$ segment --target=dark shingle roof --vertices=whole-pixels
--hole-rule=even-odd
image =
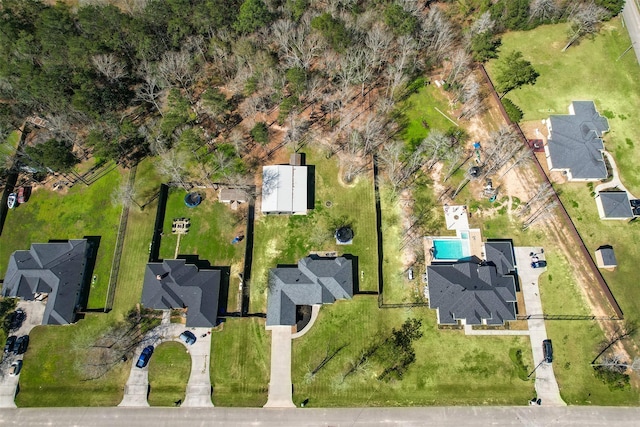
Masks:
[[[17,297],[27,300],[33,300],[35,293],[47,293],[48,297],[42,324],[58,325],[73,323],[75,319],[75,310],[78,303],[84,282],[89,245],[86,239],[78,239],[65,242],[44,243],[32,244],[30,250],[15,251],[11,256],[4,281],[2,292],[2,296]]]
[[[599,253],[602,260],[602,266],[617,266],[617,261],[614,252],[613,248],[610,246],[604,246],[597,249],[598,254]]]
[[[499,274],[506,275],[513,271],[515,266],[515,261],[512,243],[505,241],[489,241],[485,243],[485,258],[495,266]]]
[[[180,259],[176,260],[165,260],[161,263],[149,263],[146,268],[141,302],[146,307],[156,309],[187,308],[186,327],[212,327],[216,325],[217,319],[221,274],[220,270],[200,270],[194,264],[186,264],[186,260]]]
[[[625,191],[609,191],[605,192],[600,192],[599,195],[604,213],[606,218],[631,218],[634,216],[630,204],[627,192]]]
[[[296,325],[296,305],[307,305],[333,303],[337,299],[350,299],[353,295],[353,279],[352,260],[343,257],[333,258],[320,258],[316,256],[310,256],[300,260],[297,267],[283,267],[270,270],[267,315],[267,326],[276,325]]]
[[[484,319],[488,325],[501,325],[507,320],[516,320],[515,308],[516,296],[514,276],[509,274],[513,269],[513,251],[510,242],[487,242],[485,246],[487,263],[463,262],[451,264],[442,264],[432,265],[427,268],[429,300],[429,306],[438,310],[439,324],[455,324],[458,319],[465,319],[466,323],[472,325],[482,324]]]
[[[603,179],[607,177],[607,171],[602,152],[604,148],[602,137],[603,133],[609,130],[607,119],[603,117],[596,111],[595,104],[591,101],[572,101],[574,115],[551,115],[549,119],[551,123],[551,134],[548,141],[548,147],[553,169],[569,169],[572,177],[578,179]]]

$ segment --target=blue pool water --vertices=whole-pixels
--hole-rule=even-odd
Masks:
[[[442,240],[433,240],[434,253],[433,255],[435,259],[444,260],[456,260],[460,259],[464,257],[462,241],[457,239],[444,239]]]

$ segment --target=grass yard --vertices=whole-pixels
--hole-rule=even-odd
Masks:
[[[323,306],[316,324],[306,335],[293,341],[293,361],[294,403],[299,404],[307,398],[309,407],[379,406],[460,405],[522,405],[533,396],[533,382],[520,380],[522,369],[532,369],[532,361],[528,337],[468,337],[461,331],[437,329],[435,312],[426,308],[400,309],[377,309],[376,297],[361,295],[350,301],[341,301],[329,306]],[[388,333],[410,317],[422,320],[423,337],[414,342],[416,361],[409,368],[401,381],[381,381],[376,379],[381,367],[374,363],[366,363],[343,381],[343,376],[350,366],[372,342]],[[340,348],[342,349],[312,377],[312,372],[328,354]],[[522,350],[524,367],[513,362],[508,353]]]
[[[140,300],[144,267],[148,260],[148,249],[155,217],[155,205],[149,205],[143,212],[132,205],[130,213],[119,273],[119,277],[113,311],[108,314],[91,314],[76,324],[64,327],[40,326],[32,330],[29,349],[25,356],[25,362],[20,381],[20,392],[16,400],[18,406],[114,406],[120,403],[132,361],[118,365],[104,377],[97,380],[85,380],[79,368],[85,355],[85,346],[100,335],[110,324],[118,320]],[[95,196],[91,193],[84,197],[94,197],[91,206],[103,208],[108,214],[112,208],[110,200],[111,188],[118,185],[113,176],[117,172],[112,172],[83,191],[97,191]],[[155,172],[151,161],[144,161],[139,165],[136,180],[136,194],[143,200],[148,200],[157,188],[153,182]],[[57,194],[37,193],[23,208],[40,207],[37,198],[57,196],[58,205],[68,207],[79,203],[79,195],[74,195],[73,190],[63,198]],[[104,249],[104,237],[100,243],[99,256],[104,251],[103,255],[109,259],[105,264],[105,273],[99,273],[97,284],[108,283],[113,246],[108,251]],[[102,209],[94,213],[85,213],[77,220],[92,225],[110,217],[101,216]],[[45,226],[41,233],[55,224],[43,222],[32,228],[34,232]],[[116,229],[119,216],[119,208],[113,208],[115,212]],[[115,242],[115,231],[110,231],[107,236]],[[86,234],[98,234],[94,231]],[[18,208],[14,213],[21,212]],[[75,229],[70,225],[69,230]]]
[[[151,406],[175,406],[174,402],[184,399],[188,380],[190,375],[191,367],[191,357],[182,343],[174,342],[165,342],[156,347],[152,356],[149,362],[149,376],[150,392],[148,397],[148,401]]]
[[[618,58],[631,44],[628,34],[619,17],[609,21],[595,38],[582,40],[580,44],[571,47],[564,53],[560,52],[566,41],[566,33],[569,23],[543,26],[531,31],[510,33],[504,36],[500,50],[503,54],[516,50],[522,51],[525,59],[529,60],[540,75],[535,86],[525,86],[506,95],[524,111],[524,121],[546,119],[551,114],[568,114],[568,106],[572,100],[593,100],[599,112],[608,117],[611,130],[605,137],[605,148],[614,154],[616,161],[621,169],[624,183],[633,192],[640,194],[640,171],[636,168],[637,151],[635,147],[640,145],[640,129],[634,119],[640,109],[640,68],[632,50],[618,60]],[[487,70],[494,77],[495,61],[487,65]]]
[[[102,314],[88,316],[77,324],[66,326],[41,326],[34,328],[30,334],[29,348],[24,357],[24,365],[20,378],[20,390],[15,400],[18,407],[62,407],[85,406],[116,406],[122,399],[124,387],[131,367],[131,361],[119,364],[102,378],[94,380],[86,380],[78,368],[78,364],[83,362],[86,354],[86,342],[99,335],[109,322],[110,316]]]
[[[306,256],[312,251],[336,251],[338,255],[351,254],[358,257],[358,266],[360,271],[359,284],[360,291],[377,291],[378,284],[377,261],[377,241],[374,190],[371,175],[360,176],[350,187],[339,182],[339,172],[336,158],[327,159],[321,152],[307,150],[307,163],[315,168],[315,208],[306,215],[276,216],[258,216],[255,225],[254,256],[251,284],[251,312],[265,312],[268,274],[268,270],[280,264],[297,264],[298,260]],[[338,226],[350,224],[354,231],[353,245],[336,245],[333,234]]]
[[[537,83],[514,91],[508,95],[525,112],[525,120],[538,120],[547,118],[549,114],[565,114],[571,100],[593,100],[599,112],[608,118],[611,131],[605,135],[605,148],[615,156],[623,183],[634,195],[640,195],[640,173],[636,166],[640,141],[640,130],[633,119],[640,108],[640,68],[632,51],[617,59],[631,44],[626,30],[622,27],[620,18],[608,22],[596,38],[583,40],[579,45],[570,47],[564,54],[560,52],[565,40],[567,24],[544,26],[532,31],[507,34],[503,39],[502,53],[521,49],[525,58],[530,60],[540,75]],[[613,272],[602,272],[625,315],[625,319],[640,322],[640,289],[637,285],[636,265],[640,252],[635,242],[640,241],[640,225],[623,221],[601,221],[598,216],[595,202],[591,193],[594,187],[583,183],[565,183],[555,187],[592,255],[600,245],[611,244],[614,248],[619,267]],[[594,378],[591,368],[582,368],[580,375],[576,375],[576,363],[571,362],[572,372],[556,371],[563,394],[570,403],[617,404],[621,402],[640,402],[637,391],[607,393],[607,388]],[[570,329],[548,322],[551,337],[557,339],[568,334],[570,345],[580,347],[568,354],[585,354],[584,361],[591,362],[604,335],[578,326]],[[545,307],[553,308],[555,302],[564,297],[565,286],[557,288],[558,295],[545,297]],[[640,344],[640,339],[635,337],[635,345]]]
[[[28,250],[32,243],[45,243],[51,240],[77,239],[86,236],[99,236],[100,240],[95,268],[93,274],[98,278],[91,286],[88,303],[89,308],[104,308],[121,208],[111,203],[112,188],[118,188],[121,178],[120,170],[114,170],[90,186],[78,184],[72,188],[64,195],[41,188],[35,189],[28,202],[9,212],[0,241],[0,276],[4,276],[10,254],[16,250]]]
[[[213,198],[213,193],[208,190],[202,203],[194,208],[188,208],[184,203],[184,198],[187,193],[182,188],[171,188],[168,199],[163,230],[165,231],[161,241],[160,258],[165,259],[174,259],[179,235],[171,233],[173,218],[190,218],[191,224],[189,233],[180,236],[180,243],[178,255],[198,255],[200,259],[209,261],[212,266],[231,266],[231,271],[228,307],[229,311],[239,311],[239,302],[238,297],[239,279],[238,274],[243,272],[246,239],[236,244],[230,244],[234,237],[240,235],[244,235],[246,231],[246,204],[238,211],[232,211],[229,206],[219,202]]]
[[[410,97],[403,103],[403,107],[400,111],[402,116],[401,123],[404,123],[403,139],[410,145],[418,143],[428,135],[429,129],[439,129],[445,131],[455,125],[435,109],[437,108],[448,116],[449,103],[444,94],[434,85],[426,85]],[[426,123],[429,128],[425,127],[423,123]]]
[[[265,320],[257,318],[228,318],[221,329],[212,332],[211,366],[211,382],[213,386],[213,401],[215,406],[236,407],[261,407],[266,403],[267,398],[270,370],[270,333],[265,330]]]

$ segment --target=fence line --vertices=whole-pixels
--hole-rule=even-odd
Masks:
[[[590,254],[584,242],[567,211],[544,170],[537,156],[534,153],[535,164],[541,177],[550,187],[553,191],[553,197],[560,208],[561,217],[568,228],[571,235],[578,245],[579,249],[587,263],[588,268],[590,268],[601,290],[619,319],[623,319],[623,313],[620,307]],[[514,130],[516,130],[520,138],[525,145],[529,147],[526,137],[518,124],[511,121],[506,112],[491,80],[483,65],[481,63],[479,68],[488,84],[491,94],[497,103],[501,113],[506,122],[511,125]]]
[[[112,310],[114,302],[120,263],[121,259],[123,244],[127,226],[130,203],[125,202],[122,209],[114,254],[109,281],[107,296],[104,309],[105,312]],[[135,177],[137,169],[137,165],[134,165],[130,170],[127,185],[130,190],[135,182]]]

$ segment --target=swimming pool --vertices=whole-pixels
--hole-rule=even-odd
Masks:
[[[469,256],[469,250],[468,245],[464,244],[462,240],[458,239],[438,239],[433,241],[434,252],[433,255],[434,259],[441,260],[457,260]]]

